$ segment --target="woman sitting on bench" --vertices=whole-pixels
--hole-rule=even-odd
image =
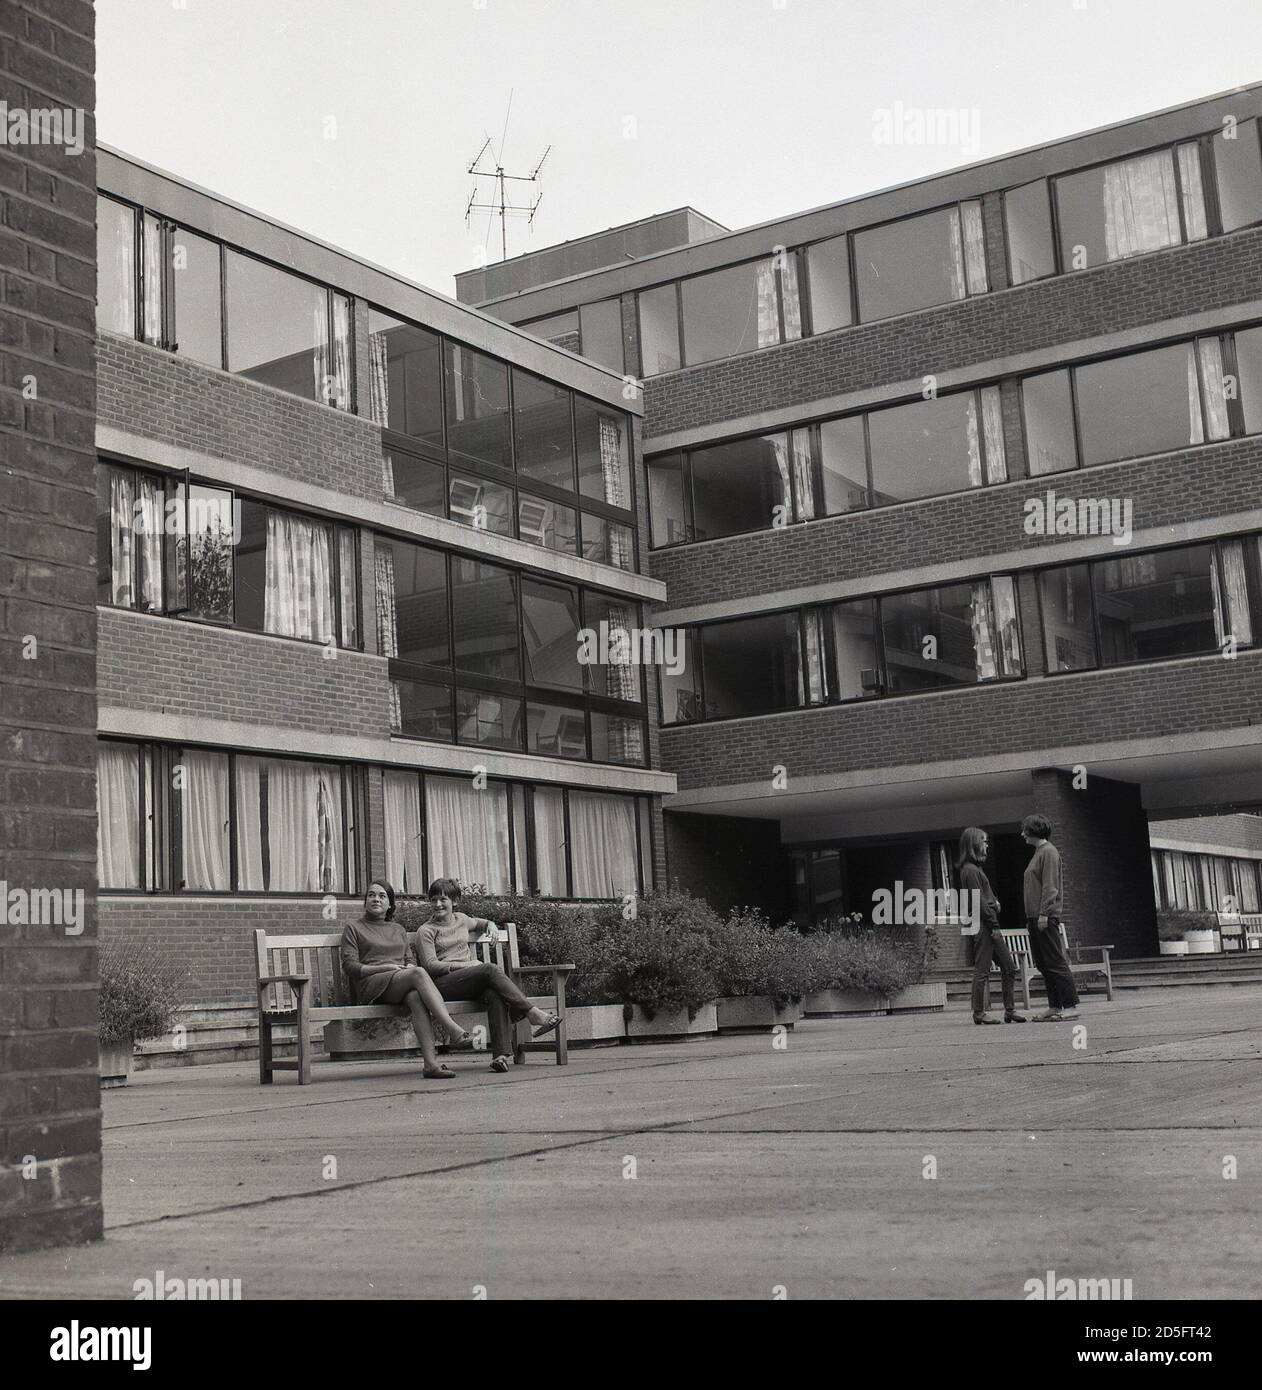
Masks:
[[[405,928],[394,920],[395,894],[391,884],[378,880],[371,883],[365,896],[363,918],[345,927],[340,950],[343,973],[354,982],[360,1004],[404,1004],[408,1007],[424,1061],[423,1076],[433,1079],[452,1079],[456,1073],[438,1061],[430,1015],[444,1027],[453,1049],[472,1049],[473,1037],[452,1019],[430,975],[418,965],[413,947],[408,942]]]

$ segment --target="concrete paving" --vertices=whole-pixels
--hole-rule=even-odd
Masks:
[[[780,1285],[790,1298],[1023,1297],[1025,1280],[1045,1274],[1132,1279],[1135,1298],[1255,1298],[1262,1294],[1262,988],[1242,986],[1132,993],[1111,1003],[1088,995],[1078,1049],[1072,1024],[974,1028],[966,1009],[892,1018],[806,1021],[779,1051],[767,1035],[574,1051],[567,1069],[538,1054],[504,1078],[489,1073],[482,1058],[456,1057],[457,1081],[426,1082],[413,1062],[325,1064],[307,1089],[285,1074],[261,1089],[252,1063],[145,1072],[103,1098],[107,1240],[95,1246],[0,1258],[0,1297],[132,1298],[134,1281],[155,1276],[241,1279],[242,1297],[530,1297],[771,1298]],[[1229,1155],[1239,1177],[1223,1177]]]

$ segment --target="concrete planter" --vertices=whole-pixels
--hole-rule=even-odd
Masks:
[[[641,1007],[637,1005],[630,1006],[631,1013],[626,1025],[626,1036],[631,1039],[680,1039],[712,1035],[718,1032],[717,1010],[714,1001],[700,1006],[694,1018],[690,1018],[686,1010],[658,1011],[652,1019],[648,1018]]]
[[[777,1026],[792,1027],[801,1017],[801,1004],[777,1004],[770,996],[753,995],[721,998],[716,1003],[717,1026],[720,1033],[732,1031],[767,1031]]]
[[[889,998],[887,1002],[891,1013],[942,1011],[946,1005],[946,983],[921,983],[908,986]]]
[[[1184,941],[1188,949],[1187,954],[1211,954],[1217,952],[1216,932],[1212,930],[1187,930],[1184,934]]]
[[[419,1055],[419,1047],[409,1017],[397,1017],[339,1020],[324,1024],[324,1046],[331,1060],[378,1060]],[[457,1021],[470,1032],[480,1028],[484,1048],[489,1044],[489,1033],[486,1013],[479,1012],[457,1014]],[[443,1030],[435,1024],[436,1042],[441,1046],[446,1039]]]
[[[591,1006],[568,1006],[566,1011],[567,1039],[571,1044],[613,1041],[619,1042],[626,1037],[626,1023],[624,1017],[624,1006],[619,1003]],[[554,1035],[548,1034],[545,1040],[551,1044]]]
[[[803,1001],[803,1012],[806,1017],[835,1017],[847,1015],[869,1015],[886,1013],[888,1002],[884,997],[855,990],[842,990],[830,989],[808,994]]]
[[[1159,954],[1171,956],[1185,956],[1189,953],[1188,942],[1184,939],[1174,941],[1159,941]]]
[[[120,1042],[100,1042],[100,1082],[102,1089],[126,1086],[131,1070],[134,1044],[131,1038]]]

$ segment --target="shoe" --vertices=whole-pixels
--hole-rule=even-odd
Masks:
[[[974,1016],[973,1023],[980,1025],[998,1025],[1000,1020],[984,1015],[980,1016]]]
[[[1033,1021],[1040,1022],[1049,1022],[1062,1021],[1063,1015],[1058,1011],[1050,1009],[1043,1014],[1035,1015]]]
[[[510,1059],[506,1056],[501,1055],[494,1058],[490,1065],[490,1070],[497,1073],[508,1073],[510,1065]]]
[[[554,1013],[549,1015],[548,1020],[538,1028],[533,1030],[532,1034],[532,1038],[537,1039],[548,1033],[557,1027],[560,1021],[559,1016]]]
[[[1072,1011],[1062,1012],[1059,1015],[1059,1019],[1063,1021],[1071,1021],[1079,1018],[1079,1013]]]
[[[1028,1020],[1022,1015],[1014,1012],[1009,1014],[1005,1014],[1004,1023],[1024,1023]]]
[[[465,1051],[474,1050],[475,1046],[475,1041],[472,1033],[467,1031],[458,1039],[453,1041],[449,1041],[447,1045],[449,1050],[454,1051]]]
[[[423,1076],[428,1079],[455,1079],[456,1075],[454,1071],[442,1064],[440,1064],[436,1070],[423,1069]]]

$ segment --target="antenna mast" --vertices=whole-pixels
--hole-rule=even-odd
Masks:
[[[507,219],[512,216],[525,216],[531,226],[543,197],[541,186],[532,204],[523,207],[511,204],[507,199],[506,186],[507,181],[539,183],[541,171],[551,149],[550,144],[528,176],[509,174],[504,167],[502,160],[508,125],[507,111],[499,154],[492,147],[492,138],[488,135],[478,154],[467,167],[467,172],[475,177],[493,179],[498,187],[498,199],[492,202],[479,202],[476,182],[466,207],[466,225],[474,211],[485,211],[500,218],[501,226],[502,259],[507,259]],[[489,149],[494,163],[494,169],[480,167]],[[509,108],[511,113],[512,91],[510,91]]]

